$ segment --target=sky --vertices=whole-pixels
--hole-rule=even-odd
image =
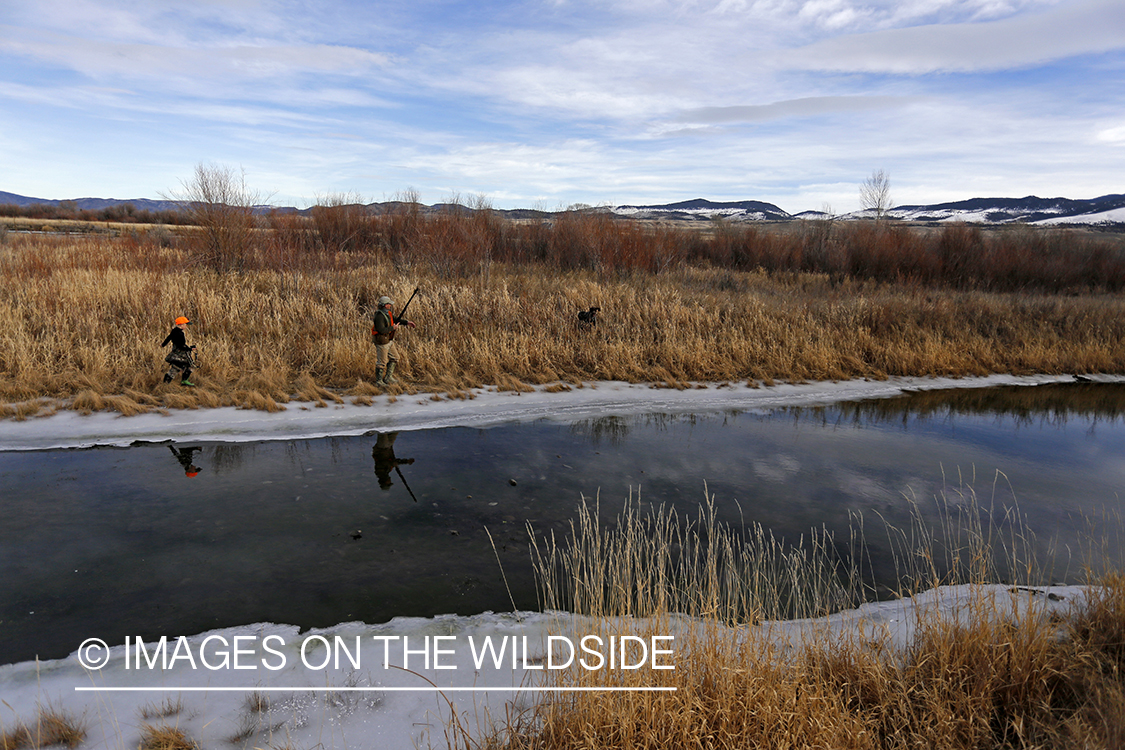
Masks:
[[[859,185],[876,170],[886,170],[894,205],[928,204],[979,197],[1095,197],[1125,190],[1125,5],[1118,0],[507,0],[497,2],[342,0],[5,0],[0,6],[0,190],[44,199],[175,197],[202,164],[240,171],[263,203],[304,207],[341,196],[366,203],[413,196],[425,204],[462,200],[504,209],[664,203],[701,197],[716,201],[762,200],[792,212],[829,209],[841,213],[860,209]]]

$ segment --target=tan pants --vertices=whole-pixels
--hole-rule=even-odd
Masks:
[[[376,368],[383,368],[389,362],[398,362],[393,341],[383,345],[375,344],[376,352]]]

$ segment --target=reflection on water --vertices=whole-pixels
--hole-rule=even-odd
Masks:
[[[417,499],[410,490],[399,466],[403,464],[413,464],[415,459],[399,459],[395,457],[394,445],[398,435],[398,432],[380,433],[372,450],[372,456],[374,463],[374,469],[381,490],[390,490],[394,483],[391,477],[392,470],[397,473],[414,501],[417,503]]]
[[[201,467],[194,465],[194,453],[200,452],[204,449],[200,446],[191,446],[182,448],[169,446],[169,449],[183,468],[186,477],[194,477],[201,471]]]
[[[1075,383],[1071,384],[1053,384],[1034,387],[1008,386],[915,392],[891,398],[839,404],[835,409],[841,416],[855,420],[903,421],[973,415],[1011,418],[1016,425],[1025,426],[1035,425],[1060,426],[1074,420],[1086,422],[1092,426],[1102,422],[1115,423],[1125,412],[1125,387]]]
[[[1077,385],[938,391],[817,409],[605,417],[566,425],[542,422],[479,430],[459,428],[341,438],[237,444],[142,444],[127,448],[0,454],[0,480],[6,491],[0,535],[0,662],[64,656],[90,636],[121,644],[126,635],[153,637],[198,633],[212,628],[266,621],[313,627],[347,621],[537,607],[526,524],[541,534],[566,534],[583,498],[598,499],[602,517],[610,522],[632,492],[645,505],[671,507],[693,518],[706,490],[714,496],[718,520],[731,524],[759,523],[793,543],[816,528],[846,537],[856,517],[864,518],[870,571],[884,576],[894,568],[887,536],[870,533],[877,520],[908,529],[914,503],[935,519],[939,502],[959,508],[975,501],[996,524],[1010,524],[1013,514],[1040,538],[1044,554],[1088,545],[1089,519],[1120,509],[1119,489],[1125,476],[1125,386]]]

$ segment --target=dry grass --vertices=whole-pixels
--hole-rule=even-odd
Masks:
[[[198,750],[200,746],[181,729],[166,725],[156,726],[146,723],[141,726],[141,738],[138,750]]]
[[[858,604],[863,593],[858,568],[837,552],[834,540],[828,532],[814,532],[796,546],[779,539],[759,524],[738,530],[716,521],[713,498],[706,497],[695,520],[684,520],[672,509],[658,508],[643,512],[631,496],[613,524],[599,522],[599,508],[581,503],[567,540],[537,538],[531,528],[536,571],[541,585],[541,607],[598,618],[666,616],[670,613],[705,616],[727,625],[751,624],[766,620],[816,617]]]
[[[562,671],[549,674],[559,686],[674,687],[676,692],[559,693],[523,710],[510,709],[499,731],[477,739],[460,730],[446,734],[451,747],[471,748],[939,748],[1119,748],[1125,735],[1125,576],[1109,571],[1090,590],[1085,603],[1073,602],[1063,616],[1047,615],[1045,592],[1027,587],[971,586],[972,597],[954,610],[922,605],[910,615],[911,636],[897,640],[892,631],[879,627],[780,629],[777,622],[745,625],[778,615],[817,615],[848,605],[860,590],[855,569],[825,535],[803,548],[785,548],[755,528],[740,534],[715,522],[708,500],[698,519],[687,523],[662,510],[639,512],[631,502],[613,524],[602,525],[596,512],[584,508],[565,543],[539,540],[536,561],[545,607],[568,606],[588,619],[559,622],[563,632],[649,635],[675,633],[675,671]],[[888,531],[894,536],[917,543],[911,556],[923,564],[904,563],[911,594],[939,583],[980,583],[1013,560],[1028,569],[1019,523],[1003,522],[1016,536],[950,514],[947,527],[918,538],[923,529]],[[1014,538],[1016,550],[1002,551]]]
[[[69,400],[79,411],[112,410],[126,415],[156,409],[227,405],[275,411],[294,398],[318,406],[374,396],[375,354],[368,335],[374,302],[384,292],[402,302],[413,285],[423,289],[408,313],[420,326],[399,336],[401,384],[383,393],[458,393],[487,384],[516,391],[547,384],[612,379],[682,388],[694,381],[760,383],[917,375],[1125,372],[1125,300],[1113,294],[994,293],[861,281],[846,276],[674,265],[660,272],[614,270],[608,265],[564,270],[548,265],[508,265],[496,259],[455,274],[403,249],[401,256],[354,252],[320,253],[301,270],[263,268],[221,274],[196,265],[188,251],[125,238],[18,237],[0,252],[0,398],[5,418],[25,419],[50,404],[39,399]],[[201,363],[194,376],[196,390],[160,383],[165,368],[159,343],[180,313],[193,318],[188,340],[199,345]],[[594,302],[603,309],[597,328],[579,329],[575,315]]]
[[[53,746],[77,747],[86,739],[87,733],[85,722],[64,712],[47,707],[39,710],[35,723],[30,726],[20,723],[10,730],[4,730],[0,726],[0,750],[20,750],[24,748],[36,749]]]
[[[142,706],[139,713],[143,720],[148,721],[158,718],[164,718],[180,714],[183,710],[183,703],[181,698],[165,698],[161,703],[153,703]]]

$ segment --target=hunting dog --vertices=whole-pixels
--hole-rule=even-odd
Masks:
[[[579,325],[582,327],[591,327],[597,324],[597,317],[601,307],[591,307],[587,310],[578,312]]]

